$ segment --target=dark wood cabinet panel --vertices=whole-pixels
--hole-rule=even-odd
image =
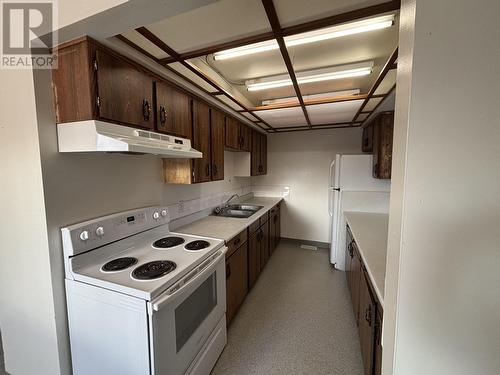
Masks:
[[[226,116],[225,131],[225,147],[231,150],[236,150],[236,151],[240,149],[239,128],[239,122],[232,117]]]
[[[96,52],[97,64],[98,106],[100,118],[141,127],[150,129],[154,129],[153,98],[153,80],[151,76],[139,70],[133,65],[124,60],[103,51],[99,50]]]
[[[97,107],[97,90],[94,67],[95,51],[93,44],[86,42],[80,42],[58,50],[58,68],[52,70],[53,89],[56,118],[56,123],[61,123],[94,119],[98,118]]]
[[[251,157],[251,174],[252,176],[256,176],[260,175],[259,169],[260,163],[260,159],[261,155],[260,146],[261,142],[260,141],[260,133],[254,130],[252,130],[252,134]]]
[[[248,246],[248,287],[252,288],[257,280],[260,273],[260,231],[258,230],[249,235]]]
[[[261,134],[260,137],[260,164],[259,171],[260,175],[263,175],[267,174],[267,137],[265,134]]]
[[[374,375],[382,375],[382,347],[381,343],[382,331],[382,317],[377,310],[375,321],[375,329],[374,346],[375,344],[374,351]]]
[[[373,152],[373,126],[374,125],[370,124],[363,129],[362,140],[362,152],[369,153]]]
[[[374,299],[371,294],[370,288],[363,271],[360,278],[359,293],[360,316],[359,319],[359,331],[363,363],[364,365],[365,375],[372,375],[373,370],[374,352],[374,330],[376,315],[376,304]]]
[[[224,141],[225,131],[224,127],[225,117],[222,113],[216,110],[212,109],[211,112],[211,146],[212,168],[211,170],[212,174],[212,181],[223,180],[224,178]]]
[[[177,136],[192,139],[192,122],[191,99],[188,95],[176,89],[171,85],[165,82],[156,82],[156,128],[158,132],[175,135]]]
[[[240,150],[245,151],[251,152],[252,138],[252,129],[247,126],[243,124],[240,124],[240,137],[239,135],[240,141]]]
[[[210,117],[210,109],[208,105],[203,102],[193,101],[193,147],[204,154],[202,159],[193,159],[193,182],[198,183],[211,181],[211,140]]]
[[[271,256],[279,243],[281,234],[280,211],[279,204],[273,208],[270,213],[269,226],[269,253]]]
[[[373,123],[373,177],[380,179],[391,179],[392,157],[393,131],[394,125],[394,112],[383,112],[377,116]]]
[[[351,297],[355,319],[357,324],[359,325],[359,294],[360,290],[361,270],[361,262],[359,254],[357,249],[355,243],[352,243],[353,249],[353,255],[351,263],[351,271],[350,269],[351,277],[350,285],[351,287]]]
[[[226,261],[226,315],[227,325],[231,322],[246,296],[248,289],[248,270],[247,266],[248,262],[247,257],[247,244],[245,243],[236,250]]]
[[[260,260],[260,267],[261,271],[264,268],[268,261],[270,256],[269,249],[270,234],[269,231],[269,221],[266,221],[264,225],[261,226],[260,231],[260,255],[261,253]]]

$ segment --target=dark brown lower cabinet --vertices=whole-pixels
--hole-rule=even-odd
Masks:
[[[280,212],[280,209],[279,204],[272,209],[271,209],[270,213],[269,226],[269,253],[271,256],[278,245],[280,241],[281,233]]]
[[[249,235],[248,248],[248,287],[252,288],[256,281],[260,273],[260,258],[261,254],[260,249],[260,231],[258,230]]]
[[[231,322],[246,296],[248,289],[248,270],[247,266],[248,262],[247,258],[248,254],[247,249],[247,241],[234,252],[230,256],[226,261],[226,320],[228,325]]]
[[[261,271],[264,268],[268,261],[270,256],[269,249],[269,221],[266,222],[266,223],[262,225],[260,229],[259,229],[261,234],[260,237],[260,254],[261,252],[260,261],[260,267]]]
[[[360,279],[359,296],[359,309],[360,313],[359,320],[359,331],[362,357],[365,371],[365,375],[372,375],[374,358],[374,343],[376,308],[376,303],[371,293],[370,288],[363,272]]]
[[[346,273],[347,283],[350,291],[353,307],[353,311],[359,331],[361,350],[365,375],[377,375],[381,374],[382,348],[381,343],[382,323],[383,311],[375,293],[358,248],[348,226],[346,237],[347,241],[346,254]]]

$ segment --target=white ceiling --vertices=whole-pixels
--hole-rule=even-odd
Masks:
[[[261,0],[222,0],[145,27],[179,53],[183,53],[229,41],[271,31]],[[359,89],[363,95],[369,91],[391,54],[398,44],[399,21],[396,13],[395,25],[389,28],[288,48],[289,53],[295,72],[325,67],[370,61],[374,63],[373,72],[367,76],[327,81],[300,85],[302,95],[307,95],[353,89]],[[296,96],[293,86],[250,92],[245,88],[244,81],[255,78],[288,73],[279,49],[232,59],[214,61],[212,54],[189,60],[198,69],[216,81],[228,92],[249,107],[261,106],[262,100]],[[282,27],[322,18],[388,1],[334,0],[273,0]],[[351,121],[363,101],[356,101],[324,104],[306,107],[312,124],[347,122]],[[307,125],[301,106],[286,109],[258,111],[254,113],[274,127]],[[159,59],[169,56],[136,31],[132,30],[122,34],[127,38]],[[216,89],[179,64],[174,63],[169,66],[210,92]],[[374,94],[385,94],[395,85],[396,71],[392,69]],[[363,111],[373,110],[382,99],[374,98],[369,101]],[[234,110],[243,109],[226,97],[216,96]],[[251,115],[246,114],[251,121],[257,120]],[[360,121],[367,115],[360,115]]]

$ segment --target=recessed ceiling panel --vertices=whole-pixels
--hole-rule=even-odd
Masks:
[[[179,63],[173,63],[168,65],[171,68],[179,73],[183,76],[189,79],[201,87],[210,92],[218,91],[217,90],[217,89],[195,74],[181,64]]]
[[[265,110],[257,111],[254,113],[272,126],[276,128],[280,128],[292,126],[302,126],[300,125],[308,126],[301,107],[295,107],[291,108],[270,110]]]
[[[249,36],[271,31],[261,0],[221,0],[216,2],[153,24],[146,27],[176,51],[182,53]]]
[[[388,72],[374,93],[375,95],[382,94],[387,94],[392,88],[395,85],[396,81],[397,70],[393,69]]]
[[[369,113],[362,113],[357,117],[357,121],[364,121],[369,115]]]
[[[258,119],[256,117],[249,113],[241,113],[242,115],[252,121],[258,121]]]
[[[356,100],[326,104],[312,105],[306,107],[311,121],[312,125],[327,124],[350,122],[353,118],[363,102],[361,98],[360,100]]]
[[[159,59],[162,59],[170,56],[164,52],[164,51],[151,42],[135,30],[131,30],[122,34],[123,36],[152,55]]]
[[[244,108],[240,106],[228,97],[225,95],[217,95],[216,97],[223,102],[233,109],[236,110],[243,110]]]
[[[373,111],[376,106],[384,99],[380,97],[378,98],[373,98],[369,100],[363,110],[364,111]]]
[[[366,7],[386,2],[387,0],[329,0],[315,0],[301,1],[279,0],[273,0],[281,25],[285,27],[313,20],[347,12]]]

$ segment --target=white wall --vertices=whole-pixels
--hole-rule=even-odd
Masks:
[[[252,185],[284,185],[290,187],[290,196],[282,207],[282,236],[291,238],[323,242],[330,242],[329,231],[330,219],[327,206],[328,202],[329,166],[336,153],[352,154],[361,153],[361,136],[362,132],[360,128],[342,129],[295,132],[268,135],[268,171],[267,175],[252,178]]]
[[[418,0],[403,0],[398,79],[394,157],[384,319],[384,354],[383,373],[402,375],[424,374],[457,375],[482,374],[500,374],[500,326],[498,322],[500,307],[500,273],[498,269],[500,262],[500,98],[498,93],[500,57],[499,0],[474,2],[463,0]]]

